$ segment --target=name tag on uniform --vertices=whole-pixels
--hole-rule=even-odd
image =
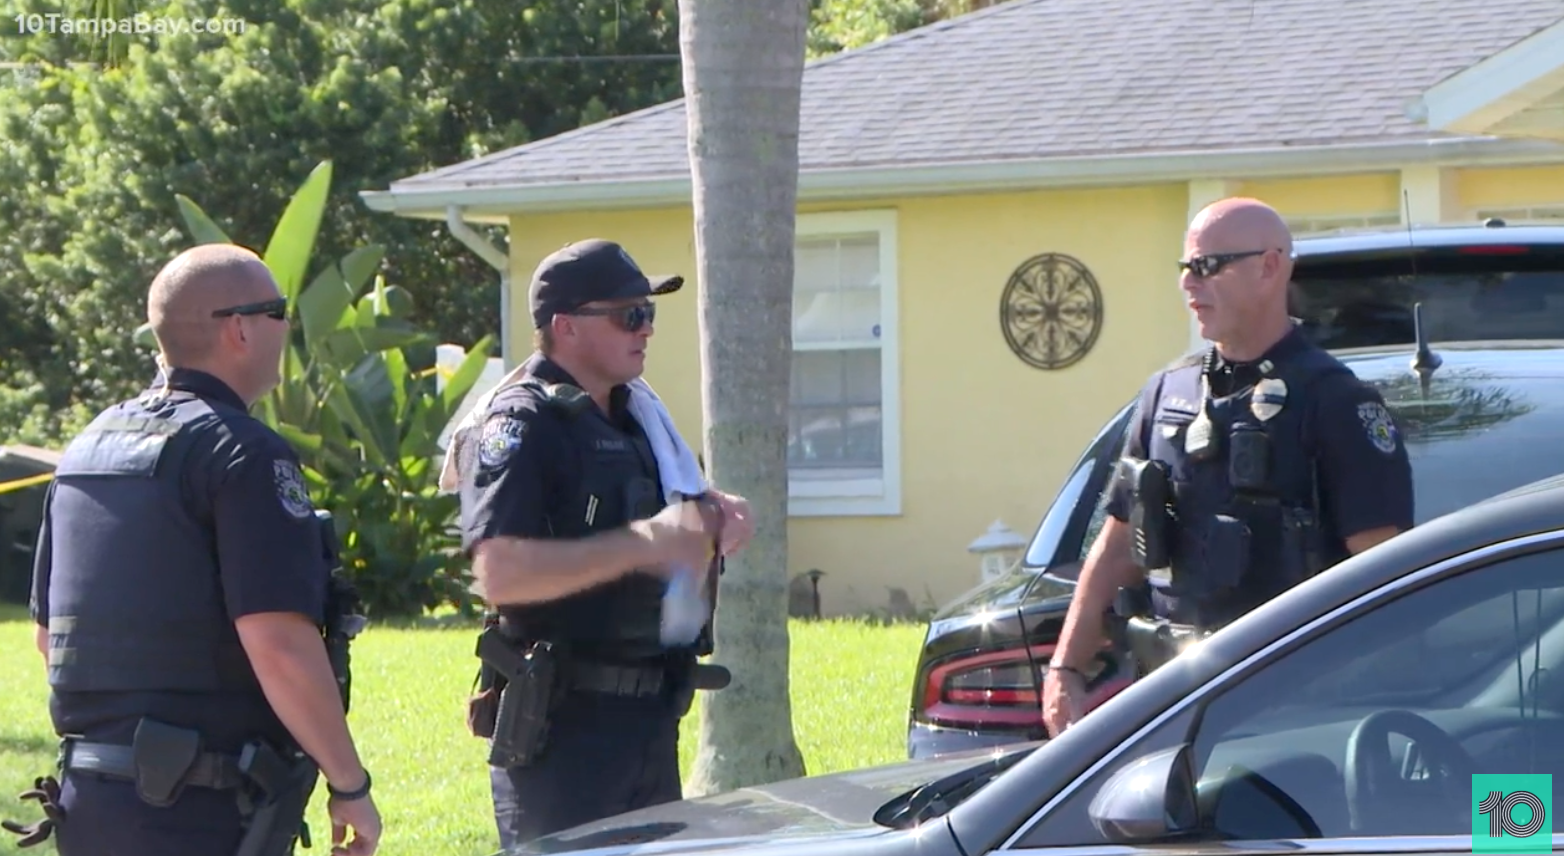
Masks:
[[[597,439],[595,442],[595,448],[599,451],[623,452],[631,450],[628,441],[617,439]]]

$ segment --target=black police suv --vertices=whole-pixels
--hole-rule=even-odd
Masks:
[[[1283,593],[1112,697],[1058,738],[834,774],[794,779],[651,807],[569,829],[510,849],[507,854],[807,856],[1259,856],[1263,854],[1440,854],[1564,852],[1564,828],[1550,786],[1564,768],[1564,477],[1556,477],[1426,522]],[[1538,401],[1530,387],[1502,406],[1480,393],[1428,402],[1423,433],[1476,431],[1460,408],[1494,410],[1483,426],[1495,442],[1515,443],[1504,415]],[[1473,801],[1474,790],[1503,798]]]
[[[1418,524],[1564,468],[1564,227],[1511,226],[1492,219],[1482,226],[1393,230],[1298,240],[1292,307],[1310,335],[1381,391],[1402,429],[1414,469],[1416,516]],[[1038,526],[1017,572],[970,590],[944,607],[931,622],[913,679],[907,750],[912,758],[1046,737],[1040,713],[1041,677],[1069,604],[1072,583],[1104,517],[1099,501],[1120,450],[1132,400],[1105,425],[1081,456]],[[1096,707],[1129,685],[1128,669],[1111,651],[1103,650],[1089,671],[1088,707]]]

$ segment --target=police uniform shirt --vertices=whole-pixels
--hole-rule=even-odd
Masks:
[[[659,486],[655,459],[642,429],[628,411],[629,389],[623,385],[611,390],[609,414],[587,401],[576,418],[593,420],[594,425],[573,427],[536,388],[517,383],[497,391],[484,417],[479,420],[461,466],[464,476],[461,482],[464,547],[469,551],[480,541],[496,537],[535,538],[564,537],[551,520],[570,514],[571,528],[602,528],[594,525],[613,516],[616,497],[599,497],[595,507],[572,508],[575,489],[585,475],[575,439],[568,432],[592,430],[604,437],[598,446],[616,445],[609,458],[622,468],[625,480],[646,475]],[[531,356],[525,374],[544,383],[580,386],[564,369],[540,354]]]
[[[1413,494],[1407,449],[1380,393],[1349,372],[1335,372],[1315,381],[1307,399],[1300,401],[1302,391],[1291,391],[1285,406],[1304,406],[1314,433],[1322,519],[1332,540],[1338,543],[1355,534],[1389,526],[1404,530],[1413,526]],[[1280,365],[1316,348],[1296,326],[1261,357],[1251,362],[1233,363],[1217,357],[1211,369],[1211,391],[1214,396],[1231,395],[1260,380],[1259,364],[1267,360]],[[1126,429],[1124,456],[1145,459],[1148,416],[1138,404]],[[1133,501],[1126,485],[1115,481],[1108,494],[1105,511],[1121,521],[1128,522]],[[1157,386],[1170,368],[1153,375],[1143,393]]]
[[[204,372],[175,368],[166,379],[167,399],[134,400],[115,406],[125,417],[171,410],[193,395],[211,407],[212,417],[197,417],[171,441],[159,464],[160,475],[168,466],[179,466],[180,500],[194,519],[204,524],[219,571],[222,605],[230,621],[258,613],[300,613],[318,624],[323,620],[329,571],[323,556],[319,530],[295,452],[279,435],[248,413],[240,397],[222,381]],[[60,733],[82,733],[90,740],[129,741],[139,714],[202,730],[214,751],[236,750],[259,731],[283,742],[290,738],[260,693],[226,692],[193,698],[164,693],[55,693],[50,707]],[[48,626],[52,576],[63,571],[51,562],[51,538],[70,539],[78,527],[113,525],[108,520],[64,520],[46,515],[35,562],[31,611],[35,623]]]

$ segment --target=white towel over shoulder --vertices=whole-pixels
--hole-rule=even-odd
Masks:
[[[644,379],[638,378],[630,382],[629,410],[646,433],[657,462],[665,498],[671,498],[673,494],[692,495],[702,492],[708,487],[694,453],[681,437],[664,403]],[[527,364],[522,364],[505,376],[496,387],[479,398],[472,409],[453,433],[443,463],[439,484],[442,490],[455,491],[459,484],[458,462],[493,398],[499,390],[521,379],[526,374]]]

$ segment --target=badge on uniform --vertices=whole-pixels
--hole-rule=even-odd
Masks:
[[[1251,396],[1251,410],[1258,420],[1268,421],[1280,413],[1286,401],[1287,389],[1285,382],[1278,378],[1264,378],[1255,387]]]
[[[288,460],[274,460],[273,465],[274,477],[280,502],[285,511],[295,518],[303,519],[313,515],[313,507],[305,487],[303,475],[297,464]]]
[[[485,468],[494,468],[503,464],[520,445],[527,426],[526,423],[508,414],[500,414],[489,417],[485,422],[478,444],[479,465]]]
[[[1381,452],[1388,455],[1394,453],[1398,445],[1398,433],[1393,420],[1387,409],[1380,402],[1363,402],[1358,405],[1357,412],[1360,419],[1372,444]]]

